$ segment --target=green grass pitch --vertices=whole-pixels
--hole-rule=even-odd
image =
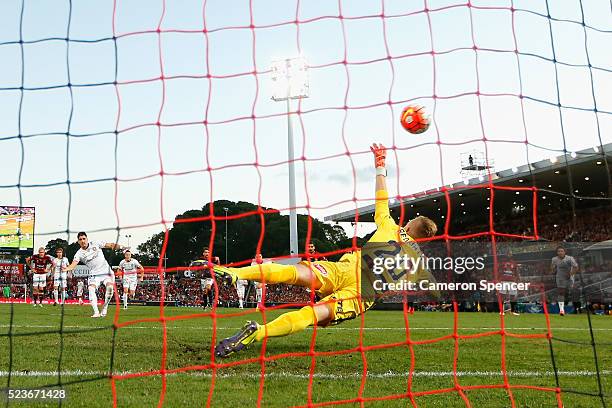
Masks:
[[[344,354],[260,359],[262,344],[255,344],[247,351],[216,362],[229,363],[250,358],[252,362],[217,369],[214,378],[211,370],[192,370],[166,376],[166,391],[164,403],[166,407],[201,406],[244,407],[257,405],[260,386],[262,390],[261,406],[270,407],[306,405],[310,394],[313,403],[356,398],[361,394],[365,399],[407,393],[411,354],[408,345],[359,352],[361,332],[363,346],[404,342],[407,337],[402,313],[372,310],[364,316],[364,330],[360,331],[361,319],[317,331],[314,352],[331,352],[354,349]],[[62,407],[106,407],[113,405],[110,379],[102,377],[108,374],[113,346],[113,306],[105,319],[90,319],[90,306],[66,306],[64,314],[63,352],[61,356],[62,382],[74,382],[66,387],[68,396]],[[0,305],[0,355],[1,387],[6,387],[10,343],[7,335],[12,314],[12,367],[11,388],[36,387],[57,382],[60,336],[61,308],[49,306],[37,308],[27,305]],[[158,322],[147,322],[121,327],[116,331],[113,370],[116,375],[159,370],[162,362],[162,325]],[[210,364],[213,329],[210,316],[167,321],[167,347],[166,366],[168,370]],[[510,384],[556,387],[548,342],[544,339],[522,339],[506,337],[506,362]],[[457,367],[459,385],[503,384],[501,369],[502,336],[493,336],[459,340]],[[413,346],[415,374],[411,384],[413,393],[455,387],[452,374],[455,339]],[[593,354],[591,346],[554,341],[553,345],[561,388],[598,393]],[[116,381],[117,403],[119,407],[153,407],[158,405],[163,377],[154,375]],[[409,318],[410,339],[417,342],[453,334],[453,314],[418,312]],[[608,316],[592,316],[596,342],[609,344],[597,347],[604,392],[612,389],[612,318]],[[552,334],[562,339],[589,342],[587,315],[556,316],[551,316]],[[268,340],[265,357],[288,353],[309,353],[314,330],[309,329],[302,333]],[[459,335],[466,335],[499,330],[501,317],[496,314],[460,313],[458,317]],[[472,407],[511,407],[506,389],[470,389],[464,392]],[[508,333],[527,334],[546,333],[545,315],[505,316]],[[512,389],[516,407],[551,407],[556,406],[555,393],[526,389]],[[238,313],[237,309],[218,309],[220,317],[216,319],[218,337],[228,337],[249,318],[262,322],[262,315],[253,311],[247,316],[221,316]],[[466,407],[457,391],[440,394],[418,396],[413,399],[419,407]],[[565,407],[602,407],[601,401],[597,398],[562,392],[561,397]],[[159,317],[160,308],[132,306],[126,311],[120,310],[120,321]],[[365,402],[368,407],[411,407],[407,399]],[[166,318],[202,313],[201,309],[167,307]],[[57,402],[12,402],[10,406],[58,406]],[[309,390],[309,373],[314,363],[314,379]],[[279,310],[265,313],[268,320],[278,315]],[[53,332],[46,334],[25,335],[38,331]],[[362,377],[366,362],[368,376]],[[612,406],[612,398],[607,397],[606,403]],[[260,376],[265,367],[265,382]]]

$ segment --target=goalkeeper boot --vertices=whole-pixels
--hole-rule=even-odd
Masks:
[[[255,321],[248,321],[239,332],[232,336],[220,341],[215,348],[215,356],[225,358],[236,352],[243,350],[255,341],[259,326]]]
[[[235,285],[238,278],[237,274],[230,268],[225,267],[217,265],[213,265],[213,272],[217,281],[224,283],[228,285]]]

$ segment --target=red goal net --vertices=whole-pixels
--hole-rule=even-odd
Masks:
[[[267,339],[247,353],[226,360],[215,357],[214,347],[238,319],[252,317],[266,323],[286,308],[315,304],[315,293],[305,291],[286,303],[279,302],[258,312],[218,308],[221,289],[215,291],[215,306],[209,311],[168,311],[168,281],[164,276],[181,268],[165,265],[175,247],[194,244],[189,236],[172,236],[171,229],[183,224],[207,225],[211,252],[225,239],[221,263],[248,265],[273,230],[268,217],[296,210],[306,222],[306,235],[300,237],[299,256],[307,259],[315,219],[335,214],[353,240],[323,254],[331,258],[358,249],[372,215],[374,175],[369,144],[380,141],[388,150],[390,203],[399,225],[419,214],[411,203],[430,198],[430,216],[439,226],[434,241],[450,246],[458,242],[482,241],[490,245],[494,275],[501,273],[496,247],[499,242],[530,242],[552,237],[554,214],[541,212],[554,200],[568,207],[568,225],[581,225],[575,212],[588,202],[610,209],[609,132],[612,121],[612,101],[607,93],[612,76],[609,45],[612,34],[612,7],[605,2],[444,1],[245,1],[133,2],[118,0],[93,4],[65,1],[55,11],[24,1],[4,6],[11,21],[0,32],[0,54],[10,67],[0,68],[0,99],[7,108],[0,115],[0,141],[7,169],[0,186],[10,204],[28,206],[38,200],[37,219],[46,211],[58,220],[36,225],[41,237],[73,237],[81,229],[122,239],[127,233],[143,237],[162,230],[157,259],[159,313],[152,316],[124,315],[118,306],[113,316],[109,372],[82,379],[66,379],[66,354],[79,352],[63,340],[66,335],[103,329],[64,327],[21,332],[11,307],[4,337],[7,341],[6,387],[11,389],[19,375],[13,361],[26,336],[59,333],[62,340],[56,382],[44,384],[89,391],[88,384],[111,383],[113,406],[121,406],[130,384],[155,379],[158,406],[180,404],[182,396],[166,397],[185,375],[206,379],[201,405],[238,404],[241,399],[219,384],[234,378],[238,390],[242,381],[257,389],[256,406],[376,405],[391,401],[403,406],[429,406],[437,400],[459,406],[476,406],[489,391],[502,406],[569,406],[606,406],[611,397],[605,390],[611,381],[605,332],[587,307],[578,329],[583,337],[571,337],[551,315],[545,288],[530,299],[541,305],[542,319],[533,332],[496,313],[495,324],[464,330],[462,300],[448,297],[445,330],[436,329],[411,313],[405,297],[392,327],[379,327],[364,313],[345,329],[315,327],[292,348],[292,339]],[[124,336],[149,323],[157,326],[160,366],[132,370],[119,368],[128,355],[121,346]],[[270,100],[275,91],[273,62],[288,57],[304,58],[310,95],[280,103]],[[227,226],[249,221],[261,226],[252,240],[253,255],[228,258]],[[607,183],[600,194],[583,194],[572,175],[574,159],[597,160],[597,170]],[[398,116],[406,105],[424,105],[432,123],[427,132],[415,136],[402,130]],[[538,183],[538,163],[547,162],[566,188]],[[296,166],[296,206],[289,205],[285,187],[288,163]],[[205,330],[198,347],[172,335],[189,321],[187,330]],[[464,358],[475,368],[479,353],[495,353],[498,366],[463,370]],[[576,367],[556,349],[580,348],[590,360]],[[461,196],[470,194],[478,200],[480,225],[466,214]],[[525,175],[523,184],[500,184],[498,168]],[[288,116],[296,142],[294,159],[288,159],[285,142]],[[255,202],[253,209],[228,212],[220,200]],[[522,351],[547,367],[513,368]],[[380,369],[397,352],[404,360],[403,371]],[[443,347],[448,358],[438,362],[426,353],[432,347]],[[275,392],[276,388],[307,387],[299,397]],[[354,391],[335,391],[331,383],[358,383]],[[403,390],[373,385],[387,378]],[[328,363],[347,373],[319,371]],[[474,153],[466,167],[459,157],[467,151]],[[480,175],[459,176],[469,166]],[[384,330],[402,333],[388,341]],[[497,295],[493,303],[503,310],[503,298]],[[594,379],[587,387],[573,379]],[[198,214],[187,211],[209,202]],[[174,349],[186,350],[177,358]]]

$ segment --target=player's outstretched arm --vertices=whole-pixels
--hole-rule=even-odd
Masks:
[[[374,155],[376,172],[376,192],[381,191],[386,191],[386,168],[385,164],[386,158],[386,148],[381,144],[373,143],[370,148]]]
[[[376,200],[375,205],[375,222],[378,227],[387,220],[391,219],[388,203],[388,194],[386,184],[386,169],[385,165],[386,155],[386,148],[381,144],[373,143],[370,148],[374,155],[376,171],[376,189],[375,196]]]
[[[121,245],[117,243],[108,242],[102,247],[106,249],[119,250],[128,250],[129,248],[129,247]]]
[[[64,267],[61,269],[65,272],[69,272],[75,269],[79,262],[78,258],[77,260],[76,258],[71,264],[66,267]]]

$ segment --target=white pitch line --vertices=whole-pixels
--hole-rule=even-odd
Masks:
[[[332,330],[357,331],[376,331],[380,330],[397,331],[405,331],[406,327],[365,327],[362,329],[358,327],[331,327],[323,328],[319,327],[318,330],[323,330],[327,331]],[[154,326],[150,326],[135,324],[121,327],[119,330],[129,329],[144,330],[162,330],[159,322]],[[12,324],[13,328],[52,329],[57,329],[59,333],[59,325],[22,325]],[[112,329],[112,324],[105,326],[66,325],[63,325],[64,329]],[[211,330],[212,326],[188,326],[166,325],[167,329]],[[491,331],[500,330],[500,327],[461,327],[457,330],[464,331],[479,331],[484,330]],[[410,331],[445,330],[453,331],[453,327],[410,327]],[[548,329],[544,327],[506,327],[507,330],[513,330],[536,331],[540,330],[545,332]],[[551,331],[590,331],[586,328],[553,327]],[[217,330],[238,330],[242,327],[217,327]],[[612,331],[612,328],[593,328],[592,331]],[[12,325],[1,324],[0,328],[8,328]],[[310,327],[307,329],[311,330],[314,328]],[[151,325],[151,322],[146,323]]]
[[[554,371],[508,371],[507,375],[512,378],[553,377]],[[11,377],[58,377],[58,371],[15,371],[11,373]],[[502,371],[457,371],[457,377],[502,377]],[[336,380],[350,378],[363,378],[361,372],[339,374],[323,373],[315,373],[313,378]],[[60,372],[62,377],[108,376],[108,372],[98,371],[69,370]],[[281,372],[268,372],[264,375],[268,378],[284,378],[309,379],[309,374],[304,373],[280,371]],[[367,373],[367,378],[381,379],[388,378],[408,378],[409,372],[388,371],[383,373]],[[438,377],[453,377],[453,371],[414,371],[413,377],[433,378]],[[239,373],[217,373],[216,378],[261,378],[261,373],[241,372]],[[557,375],[565,377],[589,377],[597,375],[595,371],[577,370],[579,371],[558,371]],[[168,376],[183,375],[202,377],[212,377],[212,373],[205,371],[189,371],[181,373],[169,373]],[[114,372],[115,375],[128,375],[137,373],[130,371]],[[612,370],[601,370],[600,375],[612,375]],[[7,377],[9,372],[0,370],[0,377]]]

